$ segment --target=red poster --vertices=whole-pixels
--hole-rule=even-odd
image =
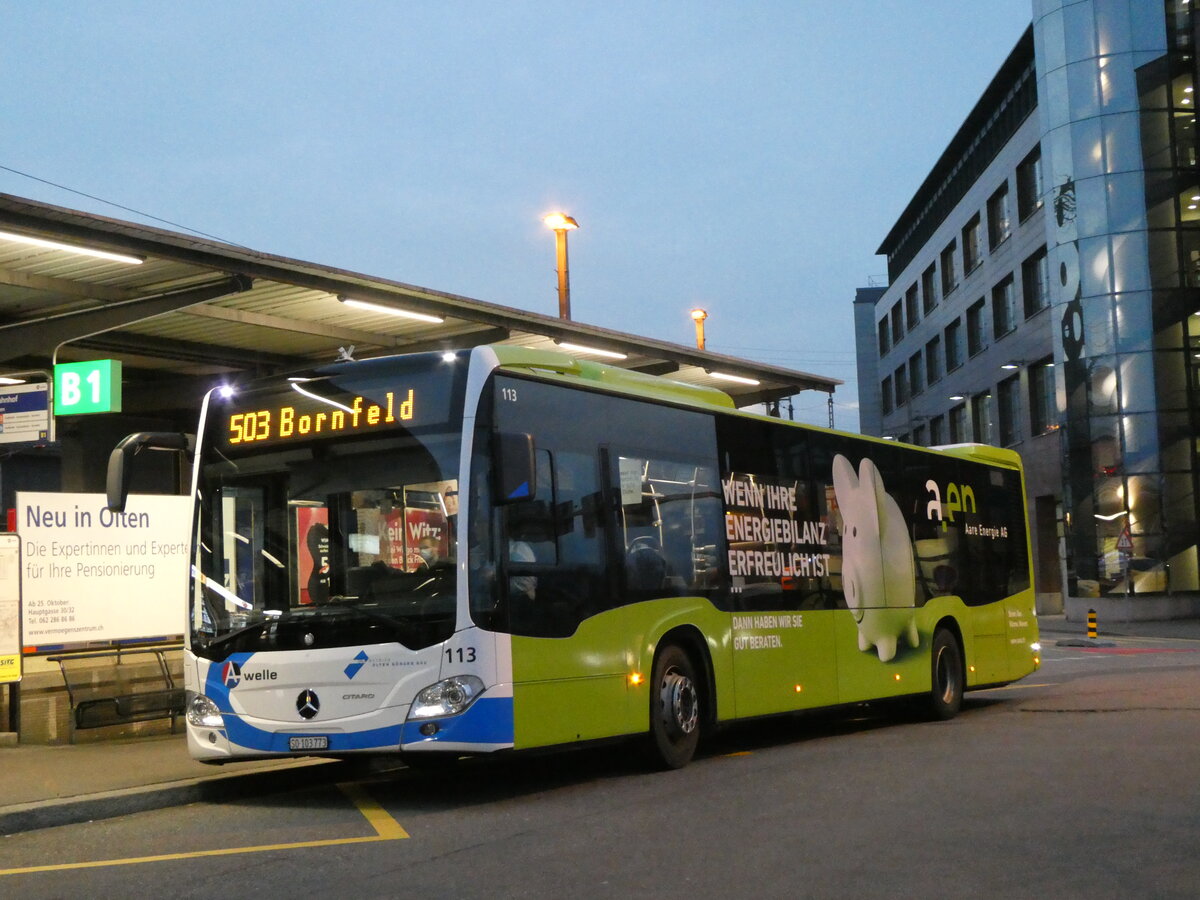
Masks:
[[[297,582],[299,586],[299,603],[306,606],[327,599],[329,588],[329,553],[328,510],[323,507],[297,507],[295,511],[297,531]]]
[[[388,566],[407,571],[411,570],[405,565],[404,534],[404,519],[402,510],[396,509],[388,513],[383,518],[383,533],[385,540],[381,542],[381,558]]]
[[[406,509],[405,516],[404,543],[406,550],[404,567],[406,571],[416,571],[423,566],[431,565],[440,560],[446,560],[449,556],[449,538],[446,518],[440,511],[416,509]]]

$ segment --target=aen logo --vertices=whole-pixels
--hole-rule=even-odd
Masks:
[[[943,532],[948,529],[947,522],[955,522],[955,512],[973,513],[977,511],[975,496],[972,488],[968,485],[960,486],[952,482],[947,485],[944,504],[940,487],[935,480],[929,479],[925,486],[932,496],[927,505],[927,519],[941,522]]]

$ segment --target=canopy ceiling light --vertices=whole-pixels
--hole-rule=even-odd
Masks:
[[[53,249],[76,254],[130,264],[142,264],[145,259],[135,256],[75,245],[0,230],[0,239],[13,242],[49,249]]]
[[[707,371],[711,377],[718,379],[752,386],[756,386],[760,385],[760,381],[746,377],[715,371]]]
[[[622,360],[627,359],[627,354],[613,351],[585,346],[563,341],[557,343],[562,349],[585,354],[590,354],[613,359]]]
[[[406,310],[397,307],[338,296],[339,301],[350,307],[367,311],[381,313],[439,325],[445,321],[443,317]]]

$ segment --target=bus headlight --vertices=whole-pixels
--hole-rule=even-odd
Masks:
[[[461,675],[445,679],[427,687],[420,691],[414,700],[409,713],[409,719],[429,718],[455,715],[467,709],[484,690],[485,686],[481,679],[472,675]]]
[[[198,727],[219,728],[223,727],[223,717],[217,705],[209,698],[202,694],[194,694],[190,692],[186,708],[186,719],[190,724]]]

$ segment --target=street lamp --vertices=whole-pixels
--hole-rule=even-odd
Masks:
[[[695,324],[697,349],[705,350],[705,328],[704,323],[708,315],[704,309],[700,308],[696,308],[689,313]]]
[[[572,217],[557,212],[546,215],[543,220],[545,224],[555,232],[559,303],[559,312],[560,318],[571,320],[567,240],[567,231],[579,228],[577,221]]]

